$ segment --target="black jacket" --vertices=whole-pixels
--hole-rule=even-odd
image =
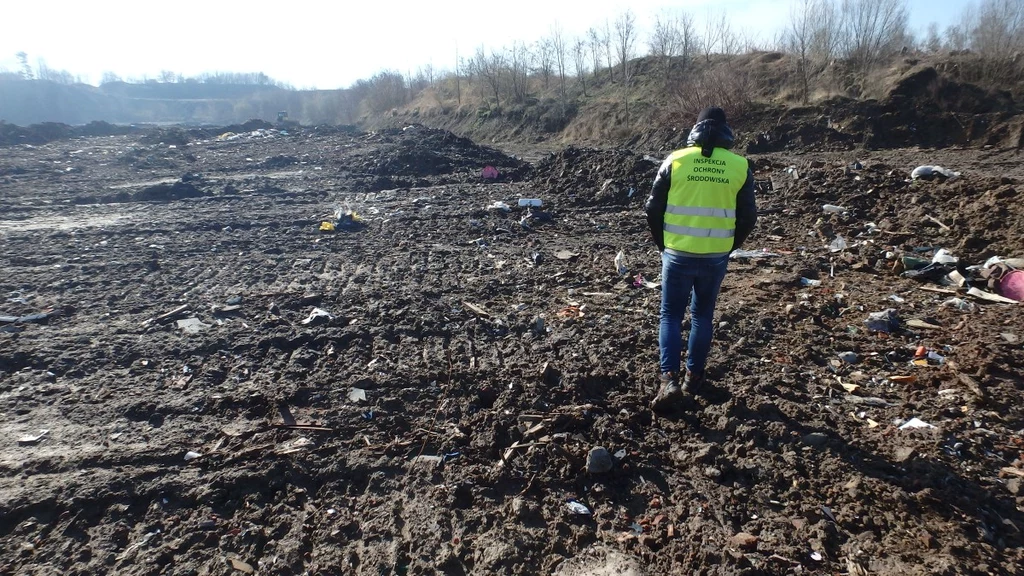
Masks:
[[[665,161],[661,166],[654,181],[651,194],[646,203],[645,210],[652,237],[659,250],[664,250],[663,230],[664,218],[671,182],[672,162]],[[753,172],[748,168],[747,179],[737,194],[736,225],[733,250],[740,248],[755,226],[757,211],[755,197]],[[687,146],[701,146],[703,156],[710,157],[714,147],[731,148],[734,142],[734,137],[729,125],[713,120],[705,120],[694,126],[688,137]]]

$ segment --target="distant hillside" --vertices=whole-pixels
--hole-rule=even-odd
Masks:
[[[97,121],[121,124],[150,123],[222,124],[239,123],[254,118],[275,121],[280,110],[301,116],[302,111],[333,91],[298,91],[263,85],[184,83],[136,83],[115,82],[96,87],[84,84],[63,84],[45,80],[25,80],[0,76],[0,120],[13,124],[26,125],[47,122],[56,122],[76,125]],[[307,118],[321,123],[326,118]]]
[[[97,87],[0,77],[0,121],[20,125],[50,122],[78,125],[98,121],[116,124],[170,124],[215,125],[239,124],[251,119],[274,122],[279,111],[287,111],[290,120],[308,124],[345,124],[368,130],[418,124],[445,129],[481,142],[556,148],[566,145],[619,146],[663,151],[683,142],[697,112],[706,105],[724,106],[738,131],[739,145],[751,152],[804,149],[973,146],[1024,147],[1024,72],[1015,76],[985,73],[985,61],[969,53],[940,55],[906,54],[896,56],[866,72],[836,60],[818,69],[810,82],[799,82],[797,61],[792,55],[778,52],[758,52],[675,61],[651,57],[630,60],[628,83],[608,70],[564,80],[533,75],[517,77],[516,93],[496,93],[480,74],[408,83],[401,75],[385,72],[345,90],[301,91],[265,85],[187,83],[113,83]],[[34,132],[46,135],[70,133],[51,126]]]

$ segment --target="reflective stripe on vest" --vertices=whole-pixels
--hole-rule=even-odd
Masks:
[[[710,159],[701,156],[701,148],[695,146],[674,152],[668,159],[672,166],[667,206],[665,212],[663,229],[665,246],[676,251],[698,254],[710,254],[727,253],[732,250],[735,231],[736,197],[746,180],[748,167],[747,159],[721,148],[715,148]]]

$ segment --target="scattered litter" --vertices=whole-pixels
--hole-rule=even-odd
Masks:
[[[621,276],[625,276],[629,271],[625,264],[625,256],[623,251],[619,251],[615,257],[614,262],[616,269],[617,273]]]
[[[827,506],[822,505],[820,508],[825,517],[834,524],[839,524],[831,509]]]
[[[480,316],[485,317],[490,317],[491,314],[481,307],[473,303],[464,301],[463,304],[467,309]]]
[[[1016,344],[1020,342],[1020,337],[1014,333],[1004,332],[999,335],[1007,342],[1011,344]]]
[[[908,384],[911,383],[916,382],[918,376],[914,375],[895,375],[889,377],[889,380],[894,383]]]
[[[911,178],[915,180],[921,179],[926,180],[931,180],[937,178],[942,180],[959,177],[960,173],[935,165],[922,165],[914,169],[911,173]]]
[[[193,451],[188,451],[184,456],[184,460],[187,462],[198,458],[201,457],[201,454],[197,452]]]
[[[823,557],[821,553],[816,551],[812,551],[810,555],[810,558],[815,561],[818,562],[822,561]]]
[[[506,202],[496,201],[486,207],[487,210],[508,212],[512,209]]]
[[[931,424],[924,421],[917,417],[913,417],[898,427],[899,430],[918,429],[923,428],[927,429],[932,428],[937,428]]]
[[[29,435],[21,436],[18,440],[18,444],[24,446],[37,444],[49,434],[49,429],[42,429],[38,434],[34,435]]]
[[[730,255],[730,259],[760,258],[773,257],[777,257],[781,254],[770,252],[764,249],[750,250],[739,249],[733,251]]]
[[[316,326],[328,323],[335,318],[327,311],[317,307],[314,307],[307,318],[301,321],[302,325]]]
[[[867,326],[869,330],[877,332],[891,332],[895,330],[899,327],[899,321],[895,309],[890,308],[880,312],[872,313],[869,316],[864,322]]]
[[[249,564],[241,560],[234,558],[230,558],[229,560],[233,568],[242,572],[246,574],[255,574],[255,569]]]
[[[822,285],[822,281],[817,279],[811,279],[804,277],[800,278],[801,285],[809,287],[817,287]]]
[[[975,287],[973,287],[968,290],[967,294],[976,298],[990,302],[1010,304],[1018,304],[1019,302],[1003,296],[983,291]]]
[[[305,451],[315,446],[315,443],[311,440],[303,436],[292,441],[284,443],[277,448],[276,453],[283,455]]]
[[[941,326],[936,325],[919,319],[911,319],[905,322],[907,327],[921,329],[941,329]]]
[[[366,393],[364,389],[352,387],[348,393],[348,397],[349,401],[356,402],[366,402]]]
[[[187,334],[198,334],[212,326],[202,322],[196,317],[191,318],[176,320],[177,327]]]
[[[895,294],[888,296],[888,299],[894,302],[899,303],[903,303],[906,301],[904,298],[899,296]]]
[[[958,258],[954,256],[947,250],[943,248],[938,250],[935,254],[932,259],[932,263],[951,264],[955,264],[959,262]]]
[[[609,472],[614,467],[614,463],[612,456],[606,448],[598,446],[591,449],[588,454],[586,461],[586,469],[588,473],[595,474],[601,474]]]
[[[847,208],[841,206],[830,204],[826,204],[822,207],[824,212],[829,213],[840,213],[838,214],[849,212]]]
[[[1014,270],[1005,274],[999,281],[999,289],[1002,295],[1011,300],[1019,302],[1024,301],[1024,271],[1020,270]]]
[[[322,221],[319,227],[319,231],[324,232],[332,232],[336,231],[336,227],[334,223],[327,221]]]
[[[845,250],[848,246],[845,240],[842,236],[837,236],[830,244],[829,248],[832,253],[839,252]]]
[[[578,515],[592,515],[591,510],[585,505],[573,499],[567,500],[567,507],[571,513]]]
[[[949,307],[962,312],[977,312],[977,305],[972,302],[956,297],[954,297],[942,302],[941,306]]]
[[[846,363],[849,364],[856,364],[858,361],[858,356],[855,352],[849,351],[838,353],[838,357]]]
[[[518,205],[521,207],[542,207],[542,199],[536,198],[520,198],[518,201]]]
[[[560,260],[569,261],[577,259],[579,256],[579,254],[568,250],[560,250],[555,253],[555,257]]]
[[[27,323],[38,323],[45,322],[53,314],[49,313],[36,313],[38,314],[33,314],[21,316],[0,315],[0,324]]]
[[[499,171],[493,166],[488,165],[483,168],[481,172],[481,177],[484,179],[497,179],[499,176]]]

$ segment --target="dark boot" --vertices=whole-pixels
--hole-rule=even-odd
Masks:
[[[652,409],[656,411],[662,411],[670,409],[681,398],[682,392],[678,380],[677,374],[671,373],[663,373],[660,378],[660,389],[657,395],[654,399],[651,404]]]
[[[681,387],[682,394],[695,394],[702,388],[706,381],[705,374],[702,372],[698,374],[687,370],[684,380]]]

